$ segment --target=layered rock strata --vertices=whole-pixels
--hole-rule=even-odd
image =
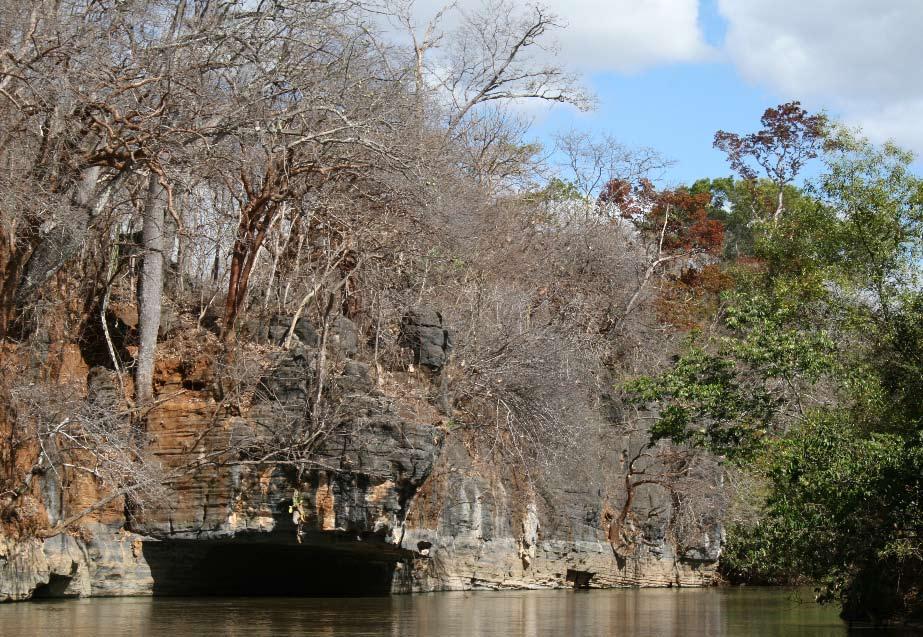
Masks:
[[[478,460],[459,436],[445,433],[439,413],[425,401],[389,396],[372,381],[369,367],[355,358],[354,330],[345,323],[337,326],[337,352],[328,392],[333,415],[307,467],[280,459],[256,462],[253,451],[272,448],[273,437],[304,420],[317,357],[311,332],[302,324],[293,349],[279,353],[239,415],[225,416],[209,386],[208,362],[184,358],[162,361],[157,378],[160,403],[148,418],[146,456],[177,475],[170,500],[91,516],[76,530],[44,540],[0,535],[0,601],[46,596],[250,593],[304,594],[416,592],[420,591],[588,586],[696,586],[710,583],[720,545],[720,528],[716,525],[680,554],[657,528],[627,553],[615,551],[609,540],[605,509],[612,504],[596,486],[572,486],[541,495],[534,485]],[[438,313],[420,309],[405,319],[403,338],[414,348],[416,363],[436,370],[444,364],[452,343]],[[92,400],[105,400],[113,388],[100,370],[86,370]],[[41,487],[49,517],[55,517],[54,488]],[[660,529],[670,522],[669,502],[658,502]],[[222,462],[209,462],[209,454],[223,448]],[[269,339],[283,339],[283,330],[274,324]],[[180,471],[197,457],[196,470]],[[647,502],[664,497],[650,493]]]

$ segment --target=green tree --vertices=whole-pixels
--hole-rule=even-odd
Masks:
[[[821,599],[840,601],[847,617],[879,620],[923,613],[923,376],[923,295],[920,291],[923,238],[923,183],[910,172],[911,155],[891,145],[877,147],[837,129],[825,155],[827,171],[803,191],[786,197],[785,213],[767,224],[751,218],[753,266],[737,266],[734,289],[726,295],[719,331],[707,338],[700,336],[664,375],[637,379],[626,387],[632,401],[657,413],[652,436],[705,447],[761,478],[766,487],[757,522],[732,528],[724,566],[729,575],[756,581],[780,581],[803,575],[823,585]]]

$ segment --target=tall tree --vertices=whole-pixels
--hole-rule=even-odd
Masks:
[[[762,129],[745,135],[723,131],[716,132],[713,145],[726,153],[732,169],[747,181],[754,182],[759,176],[757,169],[776,186],[775,206],[771,218],[776,223],[784,211],[784,188],[792,183],[807,163],[818,156],[826,140],[827,118],[822,114],[810,114],[796,101],[766,109],[761,118]]]
[[[136,400],[139,405],[144,405],[150,402],[153,397],[153,374],[155,362],[157,341],[161,318],[164,274],[164,244],[165,212],[167,201],[166,190],[161,182],[162,177],[152,172],[148,179],[148,185],[142,217],[142,240],[143,252],[141,273],[139,279],[138,308],[139,341],[135,372],[135,388]]]

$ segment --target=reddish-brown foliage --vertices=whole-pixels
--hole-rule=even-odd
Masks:
[[[722,292],[731,288],[734,280],[720,265],[714,264],[696,268],[685,268],[679,276],[668,279],[662,287],[657,302],[658,315],[660,320],[679,329],[689,330],[699,327],[715,314]]]
[[[604,186],[598,197],[598,205],[601,209],[605,207],[612,207],[618,210],[621,216],[625,218],[631,218],[641,212],[640,207],[643,200],[641,191],[651,187],[648,180],[642,180],[639,185],[635,186],[628,181],[620,178],[612,178]]]
[[[707,208],[711,202],[711,196],[708,192],[693,194],[684,188],[669,190],[658,193],[646,218],[651,231],[663,234],[663,249],[673,252],[694,254],[699,253],[718,254],[722,247],[724,236],[724,225],[719,221],[708,218]]]
[[[822,115],[809,115],[797,100],[766,110],[761,118],[762,129],[744,136],[719,130],[715,135],[714,146],[726,153],[733,170],[746,180],[756,179],[758,175],[754,165],[761,167],[768,178],[780,186],[791,183],[807,162],[817,157],[824,144],[827,119]]]
[[[623,218],[632,220],[640,229],[651,236],[664,252],[678,254],[719,254],[724,238],[724,225],[719,221],[708,218],[708,208],[711,203],[711,194],[707,192],[693,194],[686,187],[673,190],[657,190],[651,182],[645,179],[634,185],[622,179],[612,179],[604,187],[598,199],[600,209],[608,208]]]

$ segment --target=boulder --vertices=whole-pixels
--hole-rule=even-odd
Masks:
[[[410,348],[414,356],[414,362],[433,371],[439,371],[447,362],[452,349],[452,340],[449,330],[445,328],[442,315],[432,307],[426,306],[419,306],[409,310],[402,320],[401,329],[401,339],[404,345]]]
[[[264,323],[256,328],[258,342],[267,342],[277,345],[281,345],[285,342],[292,320],[292,316],[276,315],[269,320],[268,326]],[[302,344],[308,347],[315,347],[319,339],[316,331],[312,325],[304,316],[297,320],[293,334]]]
[[[328,345],[342,350],[347,356],[352,357],[358,352],[359,336],[357,327],[352,321],[344,316],[337,316],[331,319],[328,335]],[[276,315],[271,318],[267,327],[257,328],[259,336],[266,335],[262,338],[257,338],[258,342],[267,341],[272,344],[283,345],[292,321],[292,316]],[[320,340],[319,332],[307,318],[301,316],[296,323],[293,334],[302,345],[311,348],[317,347]]]
[[[358,351],[359,338],[357,326],[351,320],[344,316],[338,316],[332,320],[329,332],[328,343],[337,347],[349,357],[354,356]]]

